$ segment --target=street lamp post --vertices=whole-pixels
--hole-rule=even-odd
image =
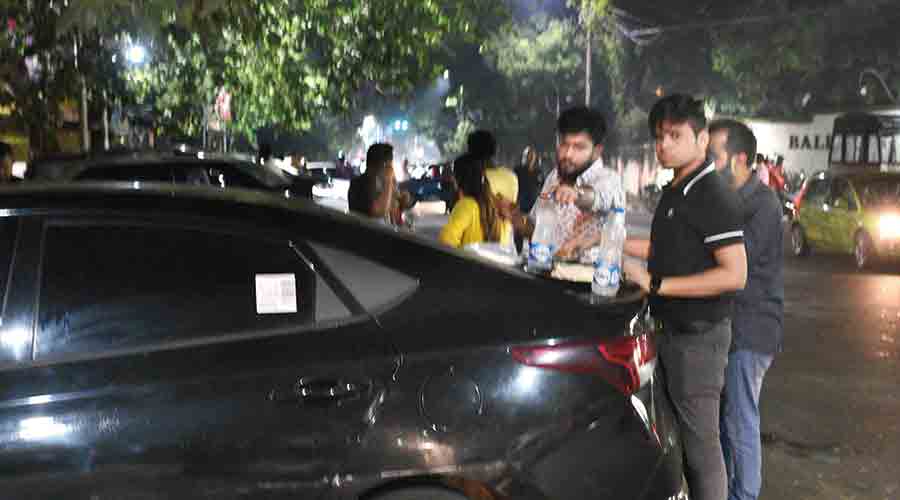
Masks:
[[[873,68],[865,68],[860,73],[858,81],[858,85],[860,89],[860,94],[864,96],[867,94],[867,89],[863,84],[863,77],[868,74],[874,77],[882,86],[885,92],[893,104],[897,104],[897,98],[892,92],[881,74]]]

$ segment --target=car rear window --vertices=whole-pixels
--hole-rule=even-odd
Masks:
[[[77,176],[77,180],[88,181],[113,181],[128,182],[132,181],[151,182],[173,182],[171,170],[167,165],[124,165],[122,166],[113,166],[95,167],[89,168]]]
[[[255,333],[309,326],[316,322],[348,317],[350,313],[344,305],[297,255],[287,241],[259,239],[237,235],[169,227],[86,226],[50,225],[45,237],[36,347],[37,357],[140,347],[156,344],[232,334]]]

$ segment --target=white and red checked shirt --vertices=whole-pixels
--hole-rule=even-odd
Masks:
[[[594,195],[593,205],[590,211],[583,211],[574,204],[564,205],[555,205],[557,209],[558,225],[555,240],[560,243],[566,242],[576,234],[576,228],[585,223],[590,224],[586,228],[594,230],[599,230],[607,212],[615,207],[626,208],[624,190],[621,178],[618,173],[605,167],[602,158],[595,162],[576,179],[575,188],[586,187],[593,189]],[[541,196],[547,195],[560,185],[558,171],[554,169],[548,176],[541,191]],[[535,216],[536,203],[530,215]]]

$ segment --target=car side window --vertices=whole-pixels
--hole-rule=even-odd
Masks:
[[[377,313],[390,308],[410,296],[418,287],[418,279],[358,255],[317,242],[309,242],[310,246],[317,255],[335,274],[353,295],[360,305],[370,312]]]
[[[208,168],[209,179],[213,186],[224,188],[231,187],[254,189],[259,189],[264,187],[263,183],[249,174],[242,172],[238,169],[230,165],[219,165]]]
[[[849,183],[844,179],[835,179],[833,181],[828,203],[834,206],[850,210],[851,198],[851,192]]]
[[[806,201],[811,207],[818,208],[825,202],[828,195],[829,189],[828,181],[822,179],[812,180],[806,195]]]
[[[123,165],[121,166],[108,166],[88,168],[77,176],[77,180],[88,181],[104,181],[127,182],[137,181],[144,182],[173,182],[171,170],[167,165]]]
[[[67,354],[138,348],[173,341],[185,341],[227,335],[251,334],[310,326],[319,318],[334,319],[351,316],[348,310],[295,252],[287,240],[273,240],[231,234],[164,226],[51,225],[46,229],[41,275],[36,354],[38,358]],[[321,293],[325,310],[317,304]]]

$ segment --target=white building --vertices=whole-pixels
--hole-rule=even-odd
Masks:
[[[743,120],[753,131],[756,136],[758,144],[757,148],[758,152],[771,158],[777,155],[783,156],[786,170],[790,172],[804,172],[808,175],[828,168],[828,155],[830,147],[834,118],[849,111],[863,111],[879,114],[900,116],[900,106],[887,108],[883,107],[833,111],[814,114],[810,121],[784,121],[760,119],[749,119]]]

